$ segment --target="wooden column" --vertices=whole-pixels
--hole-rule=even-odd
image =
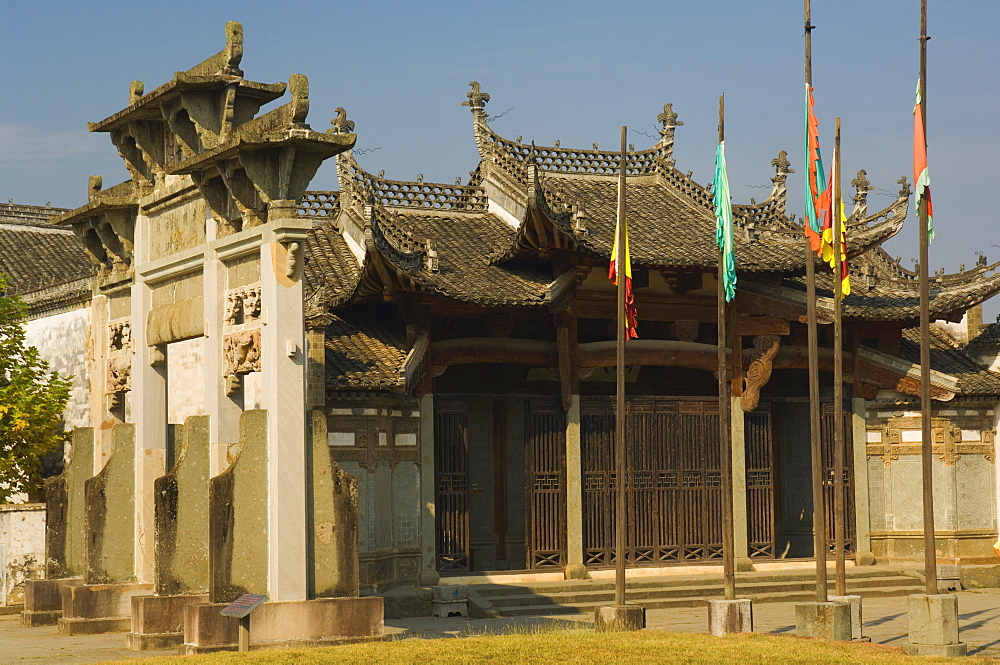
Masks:
[[[586,579],[588,575],[583,556],[583,516],[582,459],[580,417],[579,370],[577,349],[578,339],[577,318],[569,308],[555,314],[562,405],[566,415],[565,443],[566,447],[566,518],[567,556],[565,572],[566,579]]]

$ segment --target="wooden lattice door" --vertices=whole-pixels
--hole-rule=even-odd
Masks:
[[[467,405],[463,400],[442,400],[435,405],[435,479],[436,560],[439,573],[471,571],[471,554],[470,549],[468,459],[469,435]]]
[[[565,434],[565,416],[559,400],[544,398],[530,398],[525,404],[526,444],[525,458],[526,468],[527,520],[527,558],[529,568],[536,569],[566,567],[566,493]]]
[[[748,554],[751,558],[775,558],[775,490],[774,446],[771,404],[761,404],[756,411],[744,414],[744,432],[746,471],[746,487]]]
[[[834,461],[835,435],[834,431],[836,420],[833,402],[824,402],[822,406],[821,425],[823,469],[823,485],[828,546],[832,556],[835,546],[835,526],[833,517],[835,513]],[[848,409],[841,414],[844,424],[844,453],[843,466],[845,538],[843,550],[851,556],[856,550],[856,528],[854,490],[853,441],[852,414]],[[846,398],[844,403],[850,403]]]

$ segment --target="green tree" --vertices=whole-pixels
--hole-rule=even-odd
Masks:
[[[70,379],[61,377],[57,372],[49,372],[48,363],[40,357],[38,350],[25,344],[25,325],[27,307],[17,296],[6,296],[7,277],[0,273],[0,503],[7,503],[16,493],[34,491],[40,484],[42,458],[66,440],[62,427],[62,414],[69,397]]]

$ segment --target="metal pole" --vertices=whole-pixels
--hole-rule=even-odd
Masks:
[[[833,230],[834,272],[834,449],[833,475],[835,542],[835,562],[836,568],[835,591],[838,596],[846,595],[846,575],[844,551],[844,462],[845,452],[843,406],[843,336],[841,275],[842,267],[842,245],[843,241],[840,217],[841,204],[840,181],[841,164],[840,139],[840,116],[835,119],[835,132],[833,186],[833,213],[831,221]]]
[[[812,480],[814,550],[816,565],[816,602],[828,602],[827,592],[825,506],[822,483],[823,472],[820,421],[818,346],[817,337],[816,293],[815,276],[815,257],[811,249],[809,239],[805,238],[806,267],[809,382],[811,472]],[[804,0],[805,60],[805,81],[808,86],[812,86],[811,49],[811,32],[814,27],[810,21],[810,0]]]
[[[626,136],[627,130],[624,125],[621,130],[621,156],[619,180],[619,193],[617,215],[617,253],[616,257],[617,285],[617,354],[616,451],[616,571],[615,604],[622,607],[625,603],[625,549],[626,527],[625,462],[625,382],[624,378],[625,364],[625,328],[626,324],[625,293],[625,245],[626,239],[625,226]]]
[[[920,292],[921,378],[922,454],[922,472],[924,543],[926,586],[926,594],[931,595],[938,594],[937,581],[935,530],[933,504],[932,443],[930,373],[929,254],[927,205],[919,206],[919,288]],[[926,0],[921,0],[920,51],[920,101],[926,150],[926,44],[929,39],[926,33],[927,9]]]
[[[732,600],[736,599],[735,586],[735,560],[733,528],[733,507],[731,433],[730,390],[728,375],[726,321],[727,306],[724,279],[724,250],[720,248],[717,278],[717,339],[719,395],[719,433],[722,498],[722,538],[725,600]],[[724,94],[719,98],[719,113],[718,134],[720,145],[724,140]],[[732,353],[736,354],[738,350],[734,347]],[[723,205],[729,205],[729,201],[724,201]]]

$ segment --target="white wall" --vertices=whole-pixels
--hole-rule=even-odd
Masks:
[[[43,577],[44,567],[44,542],[45,508],[44,504],[27,504],[23,505],[0,505],[0,606],[23,604],[23,581],[28,578],[36,579]]]
[[[167,408],[169,424],[183,424],[188,416],[207,414],[205,395],[204,360],[204,338],[199,337],[193,339],[167,344]]]
[[[55,370],[62,376],[73,376],[70,398],[64,413],[66,430],[89,425],[89,406],[86,390],[87,380],[87,335],[89,319],[89,309],[82,308],[46,317],[29,321],[26,326],[26,343],[38,349],[41,357],[49,363],[50,370]]]

